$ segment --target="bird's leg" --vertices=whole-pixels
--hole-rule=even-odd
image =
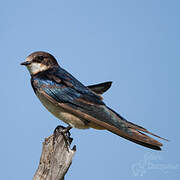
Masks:
[[[70,133],[69,131],[73,128],[71,127],[73,126],[69,125],[67,127],[63,129],[64,134],[65,133],[69,132]]]
[[[69,131],[73,128],[71,127],[73,126],[69,125],[64,129],[61,131],[63,132],[61,132],[65,139],[66,146],[69,152],[69,148],[71,143],[73,139],[73,138],[70,137],[70,135],[71,135]]]
[[[67,127],[59,126],[58,125],[54,131],[55,139],[57,135],[58,137],[58,135],[60,132],[63,136],[64,137],[66,146],[69,151],[69,149],[70,145],[73,139],[69,136],[71,135],[69,131],[71,128],[72,130],[72,126],[68,125]]]

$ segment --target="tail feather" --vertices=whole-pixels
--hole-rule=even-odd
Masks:
[[[146,138],[145,139],[141,139],[141,141],[138,136],[138,138],[136,137],[133,138],[129,137],[123,137],[126,139],[131,141],[135,143],[151,149],[157,150],[161,150],[161,146],[164,146],[159,142],[157,141],[152,138],[151,138],[148,136],[142,133],[140,134],[142,134],[142,138]],[[151,140],[151,141],[148,140],[152,139]]]
[[[157,150],[161,150],[161,146],[163,146],[163,144],[156,140],[141,132],[135,129],[129,128],[128,129],[131,135],[129,135],[129,133],[124,133],[120,130],[116,128],[117,129],[109,130],[110,131],[122,137],[135,143],[152,149]]]
[[[129,127],[133,129],[135,129],[141,131],[142,131],[156,137],[166,141],[170,141],[168,140],[153,133],[144,128],[137,125],[129,122],[127,121],[126,120],[128,127]]]
[[[161,150],[161,148],[159,147],[163,146],[163,144],[149,136],[143,133],[146,133],[154,136],[161,139],[168,141],[168,140],[157,135],[140,126],[135,124],[128,121],[113,110],[109,108],[110,111],[118,116],[119,120],[119,121],[124,123],[127,129],[126,131],[130,133],[122,133],[122,130],[118,129],[118,127],[117,126],[116,130],[109,130],[112,132],[126,139],[143,146],[153,149],[157,150]],[[130,134],[132,135],[129,135]]]

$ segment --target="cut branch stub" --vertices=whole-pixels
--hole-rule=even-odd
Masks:
[[[54,134],[47,138],[45,140],[43,143],[43,147],[41,156],[39,166],[33,178],[33,180],[63,180],[65,175],[69,168],[72,162],[72,159],[74,155],[76,150],[76,149],[75,145],[71,150],[70,145],[73,139],[70,137],[70,133],[62,126],[58,126],[54,131]]]

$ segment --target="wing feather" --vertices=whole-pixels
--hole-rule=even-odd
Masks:
[[[52,102],[55,103],[66,111],[76,116],[89,122],[91,122],[97,124],[97,125],[102,127],[107,130],[124,138],[140,145],[153,149],[157,150],[161,150],[160,146],[162,146],[162,144],[156,140],[142,133],[135,129],[129,127],[125,129],[126,125],[122,123],[125,127],[124,128],[117,127],[113,124],[112,123],[100,120],[87,113],[83,112],[79,109],[77,107],[75,108],[70,105],[66,103],[59,103],[55,101],[54,100],[54,99],[44,92],[41,92],[42,94]]]
[[[102,83],[93,85],[86,86],[94,92],[98,94],[103,94],[105,92],[111,87],[112,83],[113,82],[110,81]]]
[[[142,127],[129,122],[117,113],[105,105],[101,97],[82,84],[66,71],[62,69],[57,69],[45,73],[36,77],[32,81],[33,88],[36,92],[36,86],[38,86],[39,92],[44,96],[50,101],[63,109],[67,112],[74,115],[79,118],[89,122],[89,125],[94,124],[122,137],[136,143],[149,148],[159,150],[161,149],[162,144],[156,140],[148,136],[142,132],[148,133],[157,137],[161,138]],[[100,88],[100,91],[95,85],[95,91],[101,92],[105,90]],[[94,87],[90,87],[93,89]]]

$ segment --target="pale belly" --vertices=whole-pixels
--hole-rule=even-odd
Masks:
[[[45,98],[44,96],[37,92],[37,96],[45,107],[55,116],[59,119],[68,124],[72,126],[73,127],[81,129],[86,129],[90,128],[89,125],[85,124],[81,119],[68,112],[67,112],[59,106],[54,104]]]

